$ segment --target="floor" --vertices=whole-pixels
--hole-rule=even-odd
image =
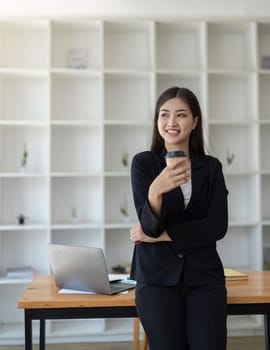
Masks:
[[[121,342],[123,343],[86,343],[88,344],[83,343],[77,344],[79,343],[73,344],[50,344],[46,346],[46,350],[132,350],[132,343]],[[264,337],[234,337],[228,339],[228,350],[264,350]],[[22,346],[0,346],[0,350],[22,350],[25,348]],[[36,350],[39,348],[36,346],[34,346],[34,350]]]

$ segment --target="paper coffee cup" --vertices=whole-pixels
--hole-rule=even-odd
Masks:
[[[185,153],[183,151],[179,150],[177,151],[171,151],[167,152],[166,156],[165,157],[166,162],[167,166],[169,166],[173,167],[179,162],[179,158],[186,157]]]

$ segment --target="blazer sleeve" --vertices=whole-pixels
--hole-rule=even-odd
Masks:
[[[169,244],[178,252],[185,249],[194,248],[214,244],[219,240],[223,238],[227,231],[228,225],[228,219],[227,198],[228,192],[225,183],[221,163],[217,160],[214,171],[212,171],[213,175],[210,180],[212,183],[212,188],[210,192],[208,209],[206,215],[202,218],[197,220],[185,221],[177,223],[165,228],[168,234],[172,240]]]
[[[150,236],[157,237],[164,231],[164,219],[158,219],[154,214],[148,201],[148,191],[151,184],[158,173],[157,164],[151,152],[143,152],[138,154],[133,158],[131,166],[131,179],[133,195],[134,202],[137,214],[139,220],[143,230],[146,234]],[[162,213],[161,218],[165,215]]]

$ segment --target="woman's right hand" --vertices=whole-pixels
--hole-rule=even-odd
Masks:
[[[178,163],[174,166],[166,166],[159,175],[155,178],[150,187],[150,195],[159,196],[174,189],[175,188],[189,181],[191,174],[190,166],[186,157],[180,158]]]

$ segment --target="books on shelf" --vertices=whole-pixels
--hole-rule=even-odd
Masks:
[[[228,268],[224,268],[224,272],[226,280],[231,281],[244,280],[248,280],[248,275],[249,274],[245,273],[232,269]]]
[[[30,266],[25,266],[21,267],[17,267],[7,268],[5,274],[6,278],[15,279],[15,278],[22,279],[30,279],[34,277],[34,269]]]

